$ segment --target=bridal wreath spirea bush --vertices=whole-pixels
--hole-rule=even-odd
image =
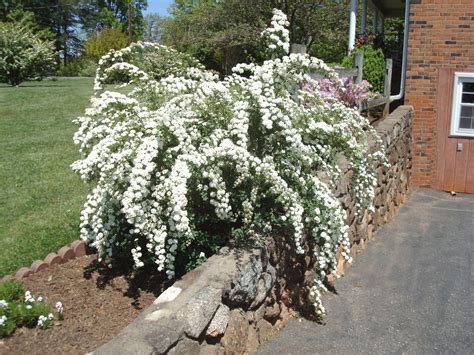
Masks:
[[[81,215],[81,237],[97,249],[101,258],[128,254],[137,268],[152,263],[169,277],[174,277],[181,260],[189,260],[210,254],[230,239],[257,238],[274,230],[274,236],[291,235],[297,253],[314,253],[316,260],[315,280],[311,295],[318,314],[325,313],[320,298],[325,275],[336,272],[336,252],[342,245],[342,255],[350,262],[347,227],[344,223],[345,211],[332,191],[341,174],[336,161],[338,156],[345,156],[354,172],[351,189],[360,211],[371,205],[375,185],[374,162],[382,157],[381,150],[372,154],[367,141],[378,139],[368,122],[357,111],[334,98],[303,88],[309,84],[313,89],[319,86],[308,74],[319,71],[338,83],[337,75],[320,60],[306,55],[288,55],[262,63],[236,66],[232,75],[220,80],[218,76],[191,63],[171,49],[153,44],[139,43],[108,55],[101,61],[96,80],[96,94],[84,116],[76,119],[80,127],[74,138],[84,156],[72,166],[92,187]],[[175,57],[175,62],[154,63],[160,72],[156,75],[152,66],[136,65],[122,59],[143,52],[155,53],[162,52]],[[103,83],[118,73],[127,78],[128,94],[103,90]],[[272,24],[279,26],[278,31],[266,30],[272,35],[279,33],[286,23],[286,15],[276,10]],[[288,52],[288,35],[280,41],[269,40],[277,50]],[[305,245],[313,245],[314,249],[305,251]],[[168,68],[170,75],[162,75]]]

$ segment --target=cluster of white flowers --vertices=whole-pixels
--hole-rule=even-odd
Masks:
[[[55,305],[56,312],[59,314],[62,314],[64,312],[64,308],[62,302],[58,301]]]
[[[46,328],[48,324],[48,322],[52,321],[54,319],[54,315],[51,313],[49,313],[48,316],[42,315],[41,315],[38,317],[37,326],[41,328]]]
[[[103,90],[104,86],[107,82],[121,82],[125,84],[136,84],[142,81],[155,80],[172,75],[179,76],[183,75],[191,65],[199,71],[193,75],[198,75],[203,66],[193,58],[188,55],[178,52],[171,48],[156,43],[144,42],[138,42],[132,44],[128,47],[118,50],[112,50],[101,58],[98,63],[94,85],[96,92]],[[149,68],[153,70],[151,79],[145,70]],[[188,75],[193,76],[192,72]]]
[[[136,50],[136,46],[103,58],[96,79],[96,96],[84,116],[77,119],[79,128],[73,140],[79,145],[83,158],[71,166],[84,180],[94,184],[81,214],[80,236],[97,248],[101,258],[114,256],[116,252],[128,251],[137,268],[152,260],[170,278],[175,277],[177,252],[200,252],[191,248],[199,233],[206,233],[206,221],[215,221],[246,232],[249,237],[256,237],[278,226],[292,232],[296,253],[314,253],[316,274],[311,296],[319,314],[324,314],[320,296],[324,288],[323,281],[327,274],[336,273],[336,254],[340,246],[347,261],[351,261],[347,227],[344,223],[345,212],[332,190],[341,176],[336,157],[343,154],[355,171],[351,190],[361,210],[369,206],[374,193],[374,162],[383,155],[369,152],[369,139],[376,140],[376,134],[368,121],[355,110],[314,90],[302,90],[305,84],[317,85],[309,73],[322,72],[328,77],[336,77],[336,73],[320,60],[306,55],[294,54],[256,64],[235,66],[233,75],[221,80],[214,74],[197,67],[159,79],[151,72],[143,72],[133,65],[118,62]],[[128,93],[103,92],[105,73],[110,73],[106,63],[117,70],[129,72],[128,77],[136,78]],[[275,10],[272,27],[265,33],[281,37],[271,39],[287,52],[288,36],[286,15]],[[146,50],[148,44],[139,44],[140,51]],[[314,245],[314,250],[307,250],[306,245]]]
[[[24,295],[24,299],[26,303],[31,303],[35,302],[35,298],[32,295],[30,291],[26,291]]]
[[[290,45],[289,31],[288,29],[289,23],[286,14],[280,10],[274,9],[272,18],[271,25],[262,32],[262,36],[267,39],[269,43],[268,48],[272,51],[276,52],[279,50],[283,50],[284,53],[289,53]]]
[[[25,291],[24,296],[22,300],[10,299],[0,299],[0,328],[0,338],[4,336],[8,336],[16,327],[25,325],[25,320],[15,315],[18,309],[24,309],[28,311],[28,324],[30,324],[31,317],[37,317],[36,322],[37,326],[44,329],[48,328],[56,316],[52,313],[46,313],[45,311],[46,307],[39,304],[45,300],[42,296],[34,297],[30,291]],[[56,310],[58,319],[62,319],[63,307],[62,302],[56,302]],[[6,323],[10,321],[10,325]]]

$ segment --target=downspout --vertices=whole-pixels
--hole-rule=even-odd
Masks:
[[[356,30],[356,25],[357,5],[357,0],[351,0],[350,14],[349,35],[348,52],[350,53],[353,49],[355,44]]]
[[[401,75],[400,90],[399,94],[390,96],[390,102],[402,99],[404,95],[405,91],[406,71],[407,61],[408,39],[409,31],[410,9],[410,0],[406,0],[405,8],[404,31],[403,49]]]

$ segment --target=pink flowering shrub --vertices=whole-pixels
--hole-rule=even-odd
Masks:
[[[311,92],[315,90],[319,93],[322,98],[326,100],[326,104],[329,106],[336,100],[344,103],[348,107],[353,108],[357,107],[358,102],[368,99],[371,95],[370,89],[372,86],[368,81],[364,80],[359,84],[354,83],[351,77],[347,77],[343,78],[339,78],[323,79],[317,82],[317,86],[307,83],[303,86],[303,90]]]

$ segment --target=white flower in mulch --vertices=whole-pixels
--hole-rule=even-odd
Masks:
[[[31,303],[35,302],[35,298],[32,295],[30,291],[26,291],[24,296],[25,300],[25,302],[30,303]]]
[[[44,316],[45,315],[40,315],[38,319],[37,326],[42,328],[46,326],[46,321],[48,321],[48,317]]]
[[[57,312],[57,313],[62,314],[64,310],[62,302],[58,301],[55,306],[55,308]]]

